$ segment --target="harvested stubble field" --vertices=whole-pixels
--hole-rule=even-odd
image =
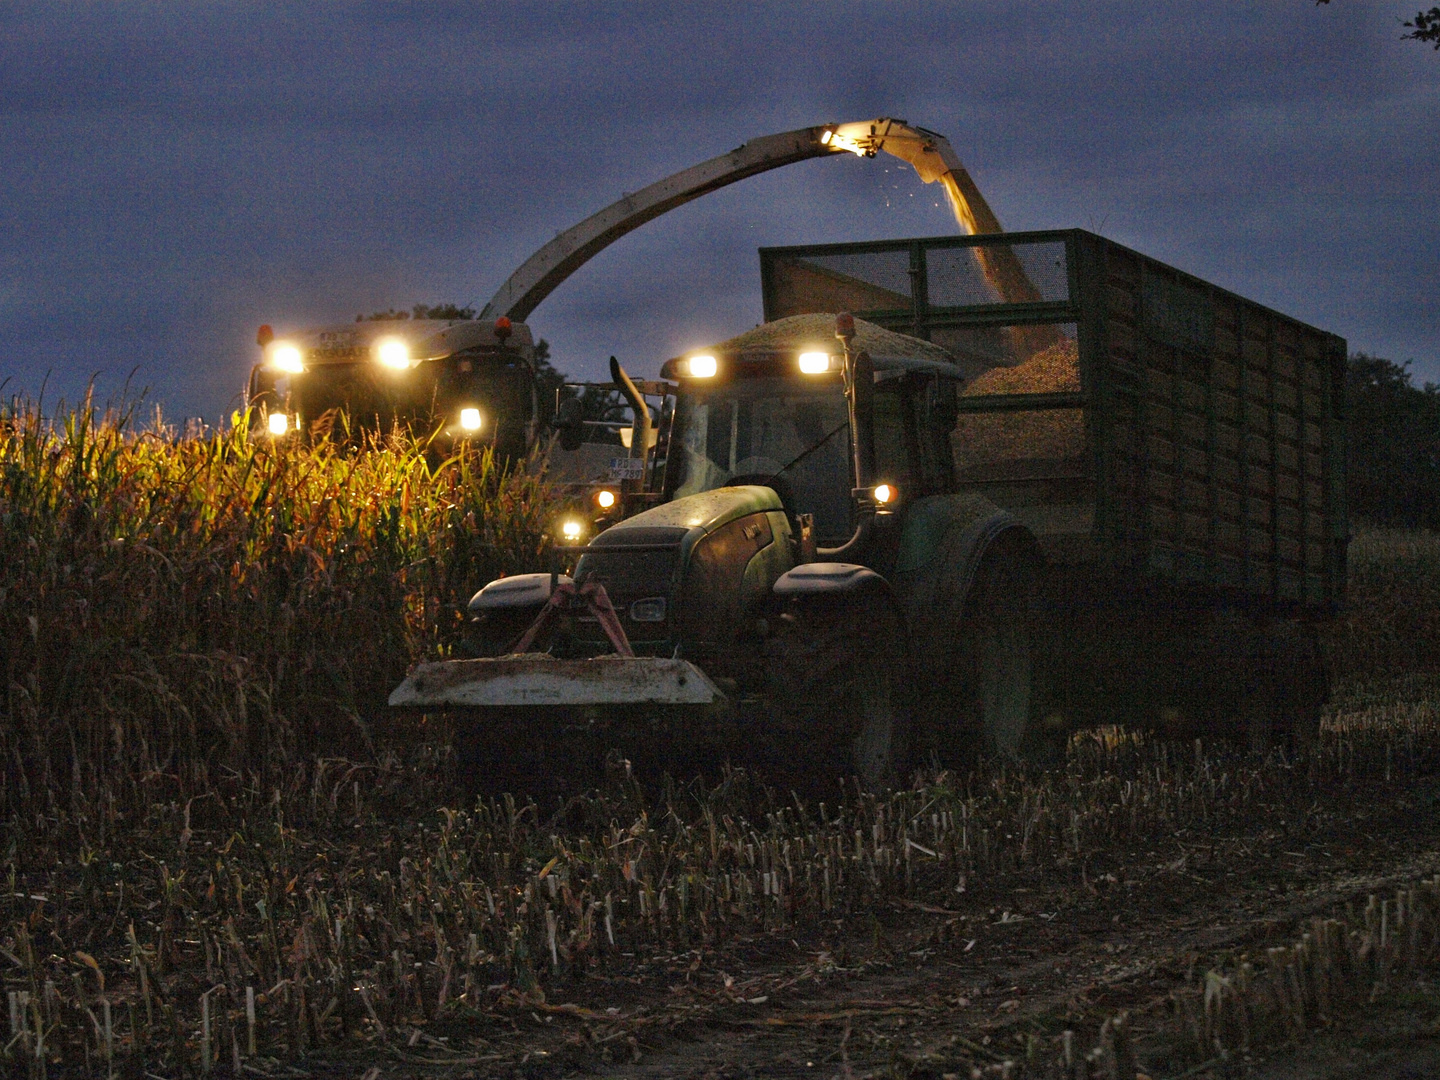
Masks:
[[[1299,756],[1251,756],[1225,745],[1163,743],[1109,730],[1074,739],[1062,767],[1030,772],[985,762],[972,775],[923,774],[905,791],[803,804],[738,773],[642,788],[617,765],[599,791],[556,807],[457,798],[439,745],[380,737],[375,705],[411,659],[439,653],[454,635],[458,606],[479,582],[539,557],[549,505],[543,484],[472,458],[435,465],[412,443],[278,456],[236,432],[185,440],[77,412],[59,430],[19,407],[0,422],[0,627],[6,690],[0,725],[5,860],[0,943],[9,1014],[4,1059],[13,1076],[706,1075],[906,1076],[1341,1075],[1345,1054],[1415,1063],[1436,1035],[1440,846],[1440,537],[1366,531],[1352,547],[1352,610],[1329,630],[1338,691],[1318,747]]]

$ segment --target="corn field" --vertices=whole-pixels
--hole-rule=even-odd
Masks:
[[[984,762],[968,775],[930,772],[884,796],[837,789],[836,799],[808,804],[736,771],[715,781],[643,786],[613,759],[601,787],[551,810],[507,797],[466,803],[448,789],[443,739],[398,744],[381,734],[373,708],[415,659],[445,655],[470,592],[499,573],[535,565],[557,504],[541,480],[475,453],[436,463],[422,444],[397,436],[354,451],[327,444],[291,453],[250,437],[243,426],[190,439],[87,405],[54,421],[19,402],[0,418],[0,625],[5,683],[0,809],[6,817],[0,933],[9,1028],[2,1056],[15,1076],[282,1075],[288,1061],[387,1061],[408,1069],[514,1066],[496,1017],[557,1018],[581,1031],[571,1064],[591,1068],[637,1050],[647,1031],[684,1018],[567,1003],[591,980],[616,980],[751,939],[808,939],[900,909],[932,914],[931,945],[950,948],[971,930],[957,905],[1011,882],[1043,880],[1088,888],[1123,860],[1279,824],[1300,838],[1396,796],[1440,769],[1434,637],[1425,607],[1440,585],[1440,546],[1426,534],[1367,534],[1354,547],[1360,602],[1332,633],[1332,661],[1347,688],[1316,747],[1298,757],[1249,755],[1225,744],[1164,742],[1110,728],[1074,737],[1060,766],[1031,770]],[[1195,1059],[1288,1036],[1396,978],[1435,966],[1438,894],[1430,881],[1336,921],[1320,920],[1289,950],[1218,966],[1173,999]],[[1128,1020],[1115,1017],[1086,1055],[1069,1032],[1040,1042],[1031,1075],[1134,1075]],[[1019,1075],[995,1053],[976,1046],[977,1075]],[[843,962],[824,952],[801,974],[817,979]],[[764,994],[726,985],[726,1001],[765,1001]]]
[[[488,454],[472,453],[434,465],[421,442],[397,434],[353,453],[327,443],[299,452],[250,435],[245,423],[199,438],[181,438],[158,422],[140,428],[129,413],[99,410],[90,402],[50,420],[33,404],[13,402],[0,415],[0,625],[3,720],[0,724],[0,807],[11,813],[74,811],[103,802],[127,811],[163,799],[187,799],[245,776],[291,788],[320,752],[364,753],[369,747],[374,709],[413,659],[442,651],[472,590],[502,572],[537,561],[544,545],[550,505],[544,485],[521,469],[503,473]]]

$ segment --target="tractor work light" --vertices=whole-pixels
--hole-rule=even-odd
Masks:
[[[268,415],[267,423],[268,431],[273,436],[277,437],[284,436],[289,431],[289,420],[286,414],[282,413],[272,413]]]
[[[892,485],[883,483],[876,486],[873,490],[873,496],[877,506],[884,507],[893,504],[897,497],[898,491]]]
[[[603,510],[608,510],[614,507],[617,501],[616,493],[607,489],[602,489],[595,494],[595,501],[598,507]]]
[[[809,375],[824,374],[831,370],[832,358],[828,353],[816,351],[808,351],[800,354],[798,358],[798,365],[801,373]]]
[[[411,361],[409,345],[401,339],[392,337],[380,340],[376,345],[376,355],[379,362],[384,366],[398,370],[408,369]]]
[[[572,542],[579,539],[583,530],[582,524],[578,520],[572,519],[567,519],[562,523],[561,530],[564,539]]]
[[[687,363],[688,374],[695,378],[709,378],[716,376],[718,369],[718,361],[713,355],[700,354],[689,357]]]
[[[477,432],[482,426],[482,418],[480,412],[477,408],[463,408],[460,413],[460,427],[467,432]]]
[[[295,345],[285,342],[274,344],[270,352],[269,365],[273,370],[290,374],[298,374],[304,372],[304,366],[301,352]]]

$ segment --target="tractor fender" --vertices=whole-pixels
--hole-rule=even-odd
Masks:
[[[776,580],[772,588],[774,595],[782,599],[815,596],[853,595],[867,589],[876,588],[888,593],[889,587],[883,576],[862,565],[835,562],[805,563],[787,571]]]
[[[491,581],[475,594],[469,602],[468,609],[472,615],[480,615],[486,612],[522,608],[540,608],[550,599],[553,582],[574,583],[570,577],[563,575],[555,577],[548,573],[530,573],[504,577]]]
[[[1038,542],[1026,526],[981,495],[961,494],[926,498],[912,507],[902,535],[896,575],[910,628],[917,639],[931,638],[965,614],[976,576],[987,555],[999,548],[1013,546],[1038,564],[1044,560]]]
[[[889,581],[879,573],[863,565],[835,562],[818,562],[799,565],[779,576],[772,588],[772,596],[779,606],[786,607],[797,603],[803,607],[813,605],[831,611],[851,609],[857,612],[877,601],[895,615],[903,632],[905,613]],[[902,650],[909,647],[902,643]]]

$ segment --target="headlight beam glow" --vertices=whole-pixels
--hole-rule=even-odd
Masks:
[[[409,369],[411,360],[408,344],[400,338],[386,338],[376,342],[376,356],[381,365],[397,370]]]
[[[828,353],[814,351],[800,353],[798,360],[799,372],[809,375],[822,374],[830,370],[831,359]]]
[[[690,356],[688,362],[688,370],[691,377],[698,378],[707,378],[714,377],[718,370],[718,363],[716,357],[706,354]]]
[[[298,374],[304,372],[304,366],[301,352],[295,345],[283,342],[274,344],[270,349],[269,366],[274,370],[289,374]]]

